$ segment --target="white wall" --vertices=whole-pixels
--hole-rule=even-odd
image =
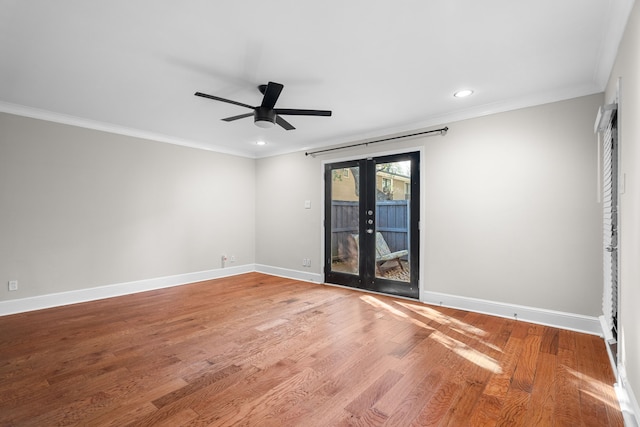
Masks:
[[[593,316],[600,315],[601,276],[600,247],[600,209],[595,200],[596,147],[592,127],[597,106],[603,102],[601,95],[587,97],[452,123],[448,135],[375,145],[314,158],[298,153],[256,160],[242,158],[4,114],[0,115],[0,281],[20,280],[20,291],[8,292],[6,286],[0,287],[0,298],[6,300],[220,268],[220,254],[236,255],[238,265],[254,264],[321,275],[322,161],[415,146],[423,148],[425,219],[422,286],[425,290]],[[303,257],[313,260],[310,268],[301,267]],[[305,200],[311,201],[311,209],[304,209]]]
[[[254,264],[255,165],[253,160],[0,113],[0,300],[8,300],[221,268],[220,257],[223,253],[236,256],[236,265]],[[8,292],[7,281],[19,280],[19,291]]]
[[[257,160],[257,263],[290,269],[304,270],[300,267],[301,258],[310,253],[314,261],[311,271],[320,274],[321,226],[318,219],[322,217],[322,161],[393,150],[403,147],[424,147],[425,186],[421,189],[426,208],[424,267],[422,286],[425,290],[592,316],[601,314],[601,210],[596,200],[596,146],[592,123],[603,95],[601,94],[448,124],[450,133],[443,137],[438,136],[399,142],[378,144],[313,158],[300,153]],[[312,210],[303,211],[303,199],[312,199]]]
[[[425,286],[432,291],[593,316],[601,314],[601,214],[596,199],[596,168],[597,150],[592,128],[596,111],[602,100],[601,94],[577,99],[503,113],[451,124],[448,135],[440,140],[426,142],[426,172],[427,240]]]
[[[620,240],[619,244],[620,264],[620,296],[621,302],[619,322],[620,333],[619,338],[619,346],[620,356],[627,385],[636,397],[635,406],[638,418],[640,415],[640,405],[637,400],[640,396],[640,221],[640,39],[640,4],[636,2],[626,27],[626,31],[621,43],[605,96],[608,103],[615,100],[617,82],[620,78],[619,131],[620,153],[620,171],[625,177],[625,192],[620,197]]]
[[[322,175],[318,161],[305,157],[303,153],[296,153],[261,159],[256,161],[256,263],[291,270],[319,273],[321,258],[320,248],[322,201],[321,189]],[[311,268],[302,267],[302,258],[312,259]],[[311,209],[305,209],[305,200],[311,201]]]

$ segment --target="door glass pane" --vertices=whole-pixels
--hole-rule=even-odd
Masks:
[[[376,277],[406,282],[410,282],[410,259],[409,255],[410,229],[410,217],[411,160],[376,164],[376,252],[375,271]]]
[[[358,166],[332,169],[331,175],[331,267],[333,271],[359,275],[359,246],[358,242],[360,197],[360,170]]]

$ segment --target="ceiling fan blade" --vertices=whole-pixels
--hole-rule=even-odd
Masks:
[[[275,113],[279,115],[293,115],[316,116],[331,116],[333,111],[327,110],[320,110],[298,109],[274,109]]]
[[[254,109],[254,107],[247,104],[241,103],[236,101],[230,100],[207,94],[199,92],[197,92],[193,95],[206,98],[219,101],[241,106],[252,109]]]
[[[279,116],[276,116],[276,123],[280,126],[286,130],[293,130],[296,128],[293,126],[288,122],[284,119]]]
[[[252,116],[255,114],[253,113],[247,113],[239,115],[220,119],[227,122],[228,122]]]
[[[262,102],[261,107],[269,109],[273,109],[274,106],[279,97],[282,90],[284,86],[282,84],[271,82],[269,82],[264,93],[263,101]]]

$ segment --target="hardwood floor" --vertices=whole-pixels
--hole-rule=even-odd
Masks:
[[[120,426],[289,426],[387,426],[623,426],[623,421],[612,385],[614,381],[602,339],[594,336],[409,301],[259,274],[249,274],[89,303],[0,317],[0,426],[51,426],[55,425]]]

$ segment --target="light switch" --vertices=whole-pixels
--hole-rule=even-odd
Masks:
[[[309,200],[305,200],[304,203],[304,208],[306,209],[310,209],[311,207],[311,201]]]

